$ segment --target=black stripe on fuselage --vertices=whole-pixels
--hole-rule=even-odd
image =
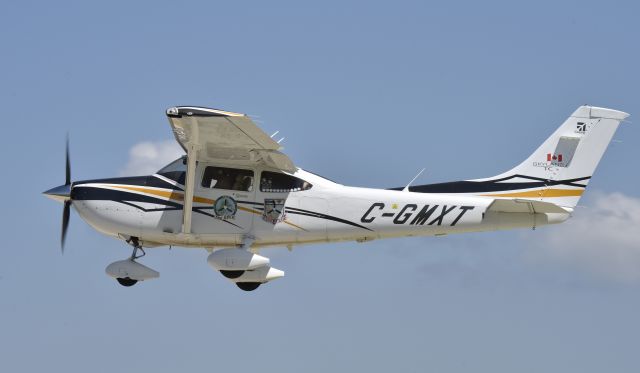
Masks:
[[[137,208],[146,212],[169,211],[183,210],[183,205],[175,202],[130,192],[114,190],[97,187],[91,187],[77,186],[72,189],[71,195],[71,199],[75,201],[84,200],[106,200],[120,203]],[[192,211],[213,218],[242,229],[242,227],[230,221],[218,217],[202,210],[207,208],[199,207],[193,207]],[[151,203],[168,206],[167,208],[150,209],[146,209],[131,202]]]
[[[136,176],[132,177],[125,177],[101,179],[79,181],[72,184],[75,186],[92,183],[93,184],[116,184],[136,186],[160,188],[183,191],[180,187],[153,176]]]
[[[182,204],[168,200],[148,196],[131,192],[90,186],[74,185],[74,186],[71,192],[71,199],[75,201],[78,200],[109,200],[117,202],[125,201],[150,203],[174,207],[181,210],[183,208]],[[129,184],[132,185],[140,185],[138,184]]]
[[[118,201],[116,201],[112,200],[112,201],[124,204],[138,209],[145,212],[150,212],[171,211],[177,211],[182,210],[182,208],[174,207],[168,207],[160,208],[148,209],[131,202],[122,200]]]
[[[111,184],[118,184],[136,186],[151,186],[175,190],[182,190],[177,187],[152,176],[144,176],[139,177],[132,177],[101,179],[77,182],[74,185],[71,196],[72,200],[109,200],[126,204],[146,212],[159,211],[183,210],[183,205],[175,202],[130,192],[108,189],[97,187],[81,187],[82,184],[94,183]],[[372,230],[359,224],[337,217],[302,209],[287,207],[287,211],[293,214],[302,215],[338,222],[371,231]],[[221,219],[204,211],[213,208],[204,206],[200,207],[194,206],[192,211],[208,216],[227,222],[226,223],[242,228],[229,221]],[[169,208],[159,209],[146,209],[129,202],[141,202],[165,205]],[[261,211],[264,207],[264,203],[245,201],[236,201],[240,204],[246,204],[254,206]],[[150,181],[153,182],[157,181],[163,184],[150,185]]]
[[[336,217],[324,214],[302,209],[290,207],[286,207],[286,212],[296,215],[300,215],[312,217],[338,222],[345,224],[372,231],[371,229],[350,221]],[[238,201],[238,203],[253,205],[256,209],[261,211],[264,210],[264,203],[245,201]]]
[[[408,191],[420,193],[481,193],[528,189],[560,185],[564,185],[583,188],[587,185],[576,183],[580,181],[588,180],[592,177],[585,177],[561,180],[552,180],[522,175],[514,175],[507,177],[498,179],[482,181],[460,181],[411,186]],[[504,182],[516,178],[532,180],[531,182]],[[389,190],[402,190],[402,187],[389,188]]]
[[[312,211],[296,208],[286,207],[286,211],[289,213],[301,215],[314,217],[323,219],[337,222],[349,225],[371,231],[373,230],[353,222],[340,218],[329,215],[318,213]]]

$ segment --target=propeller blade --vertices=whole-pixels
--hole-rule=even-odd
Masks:
[[[64,253],[64,249],[67,231],[69,223],[71,202],[72,201],[68,200],[64,202],[64,206],[62,220],[61,242],[61,249],[62,253]]]
[[[70,165],[69,146],[69,137],[67,133],[66,144],[66,167],[65,172],[65,185],[70,185],[71,183],[71,169]]]

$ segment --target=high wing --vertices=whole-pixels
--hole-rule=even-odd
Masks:
[[[232,161],[236,163],[252,165],[261,164],[288,172],[295,172],[295,166],[288,156],[280,152],[281,146],[258,127],[247,115],[214,109],[199,107],[184,106],[169,108],[166,113],[176,139],[188,154],[192,150],[196,150],[196,161]]]
[[[167,109],[166,113],[176,139],[183,148],[187,154],[187,168],[185,186],[182,233],[191,234],[191,220],[193,201],[196,161],[208,162],[225,161],[245,165],[263,165],[293,173],[296,169],[293,163],[287,156],[280,152],[280,145],[255,125],[248,115],[201,107],[181,106]]]

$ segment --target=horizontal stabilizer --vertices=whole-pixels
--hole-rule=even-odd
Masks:
[[[526,199],[495,199],[488,208],[486,211],[512,213],[559,213],[568,214],[572,212],[572,210],[561,207],[553,203]]]

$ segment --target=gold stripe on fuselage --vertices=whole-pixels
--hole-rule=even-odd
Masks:
[[[109,187],[113,188],[133,191],[143,193],[149,194],[166,198],[178,201],[184,201],[184,194],[177,192],[173,190],[163,190],[153,189],[142,187],[133,186],[115,185],[106,185]],[[195,196],[193,198],[193,202],[209,204],[213,204],[215,201],[211,199]],[[243,211],[252,213],[257,215],[261,215],[263,214],[259,211],[245,207],[239,206],[238,209]],[[282,221],[289,225],[302,230],[306,231],[307,230],[287,220]]]
[[[174,190],[161,190],[142,187],[131,186],[117,185],[108,185],[108,187],[133,191],[149,194],[166,198],[178,201],[184,201],[184,193],[177,192]],[[209,204],[213,204],[214,200],[196,196],[193,197],[193,202]]]
[[[577,197],[581,196],[584,192],[584,190],[550,189],[539,189],[541,190],[536,190],[521,192],[498,193],[496,194],[482,194],[482,196],[495,197],[515,197],[540,198],[563,197]]]

